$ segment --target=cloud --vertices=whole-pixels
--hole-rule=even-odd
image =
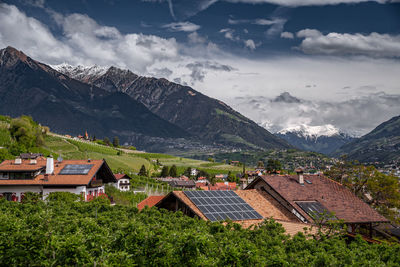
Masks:
[[[279,19],[270,20],[268,19],[262,19],[258,18],[260,19],[237,19],[239,20],[232,19],[228,19],[228,24],[234,25],[243,24],[251,24],[264,26],[269,25],[267,26],[272,25],[280,22]]]
[[[192,83],[193,84],[198,81],[203,82],[206,75],[208,70],[215,71],[231,72],[231,71],[235,70],[234,68],[228,65],[224,65],[217,62],[208,61],[204,61],[202,62],[198,61],[196,62],[190,63],[186,65],[186,69],[187,68],[192,71],[190,75]]]
[[[2,47],[10,45],[22,50],[33,58],[55,65],[65,62],[75,65],[91,65],[95,64],[107,66],[114,65],[123,68],[128,68],[136,72],[145,73],[147,68],[156,62],[164,60],[178,60],[181,55],[178,52],[179,46],[174,38],[165,39],[157,36],[132,33],[128,34],[122,34],[116,28],[100,25],[87,15],[73,14],[66,16],[56,13],[57,22],[62,31],[63,35],[60,39],[56,38],[44,24],[20,11],[14,6],[0,3],[0,43]]]
[[[249,48],[250,50],[254,50],[256,49],[256,45],[254,41],[251,39],[249,39],[245,41],[245,46]]]
[[[289,128],[296,127],[300,125],[319,126],[334,125],[346,133],[353,134],[359,136],[367,133],[381,123],[400,113],[400,94],[373,93],[366,95],[339,102],[333,102],[299,99],[290,95],[289,93],[285,92],[275,98],[270,98],[263,96],[241,98],[237,100],[239,104],[245,106],[253,112],[261,113],[262,119],[258,121],[259,124],[274,132]]]
[[[175,23],[171,23],[161,26],[164,28],[166,28],[170,30],[171,31],[175,31],[194,32],[200,29],[201,27],[202,26],[189,22],[173,22]]]
[[[239,41],[240,39],[240,37],[236,36],[234,36],[235,30],[233,29],[228,28],[224,28],[219,31],[220,33],[224,33],[224,37],[227,39],[234,41]]]
[[[282,32],[280,36],[282,37],[280,38],[288,39],[292,39],[294,38],[294,34],[290,32]]]
[[[344,33],[344,34],[334,32],[324,35],[317,30],[311,29],[306,29],[298,32],[296,37],[304,38],[299,47],[300,50],[307,54],[338,55],[362,55],[374,57],[393,57],[397,58],[400,57],[400,35],[391,35],[387,34],[371,33],[368,35],[364,35],[359,33],[353,34]]]

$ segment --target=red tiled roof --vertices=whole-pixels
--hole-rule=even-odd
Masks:
[[[288,202],[300,213],[311,222],[312,220],[309,215],[302,210],[296,203],[296,201],[318,201],[329,211],[334,213],[337,218],[349,223],[385,222],[389,221],[360,199],[346,187],[322,175],[303,175],[305,181],[304,185],[299,184],[298,180],[298,176],[280,175],[274,175],[272,176],[262,176],[249,185],[250,188],[261,179],[269,185]],[[310,181],[311,184],[307,183],[306,180]]]
[[[121,173],[117,173],[115,174],[114,175],[117,180],[118,180],[122,178],[129,179],[131,178],[126,174]]]
[[[90,160],[90,162],[87,160],[64,160],[61,162],[54,161],[54,173],[47,176],[49,178],[45,181],[45,175],[41,174],[37,175],[34,179],[0,179],[0,185],[87,185],[92,179],[96,174],[100,168],[104,164],[106,164],[104,160]],[[16,165],[13,160],[7,160],[3,161],[0,165],[0,171],[10,171],[14,172],[23,171],[33,171],[39,168],[41,169],[46,167],[46,158],[41,157],[37,159],[36,165],[30,164],[30,160],[22,160],[22,164]],[[65,175],[59,174],[62,169],[69,164],[93,165],[88,174],[84,175]]]
[[[138,206],[137,206],[139,210],[142,210],[145,206],[152,207],[157,204],[160,200],[164,198],[164,196],[150,196],[138,204]]]

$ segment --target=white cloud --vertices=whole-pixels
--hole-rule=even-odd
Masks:
[[[193,32],[198,30],[202,27],[200,26],[190,22],[173,22],[175,23],[171,23],[161,26],[164,28],[166,28],[172,31],[176,31]]]
[[[178,60],[180,56],[178,52],[179,46],[174,38],[167,39],[152,35],[137,34],[133,33],[129,34],[121,34],[116,28],[99,25],[98,23],[86,15],[78,14],[72,14],[65,17],[57,13],[57,22],[63,31],[63,36],[60,40],[56,38],[44,24],[33,18],[29,17],[14,6],[5,4],[0,4],[0,27],[1,37],[0,44],[2,47],[10,45],[22,50],[32,57],[50,64],[59,64],[65,62],[75,65],[77,64],[88,65],[96,64],[101,65],[113,65],[125,68],[129,68],[134,71],[141,73],[145,73],[147,68],[156,62],[164,60]]]
[[[289,32],[282,32],[280,36],[281,36],[281,38],[289,39],[293,39],[294,37],[293,33]]]
[[[256,49],[256,45],[254,41],[251,39],[249,39],[245,41],[245,46],[249,48],[250,50],[254,50]]]
[[[236,36],[234,36],[235,30],[233,29],[228,28],[224,28],[219,31],[220,33],[224,33],[224,37],[227,39],[234,41],[239,41],[240,39],[240,37]]]
[[[368,35],[364,35],[359,33],[351,34],[344,33],[344,34],[334,32],[324,35],[319,31],[311,29],[305,29],[297,33],[297,37],[304,38],[299,47],[299,49],[308,54],[344,55],[363,55],[375,57],[400,57],[400,35],[391,35],[387,34],[371,33]]]

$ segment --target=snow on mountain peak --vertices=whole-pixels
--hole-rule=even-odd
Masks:
[[[278,133],[281,134],[286,134],[290,132],[292,133],[296,133],[305,137],[313,138],[317,138],[321,136],[328,136],[328,137],[341,134],[338,128],[331,124],[322,125],[318,126],[312,126],[304,124],[300,125],[292,126],[279,131]]]
[[[92,76],[99,76],[103,75],[107,72],[108,68],[109,67],[104,67],[96,65],[90,66],[82,66],[84,65],[73,66],[66,63],[62,63],[62,64],[50,66],[54,69],[71,77],[72,78],[76,79],[81,80],[85,77]]]

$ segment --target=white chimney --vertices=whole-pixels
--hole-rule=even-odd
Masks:
[[[21,165],[22,163],[22,159],[20,158],[16,158],[15,161],[15,165]]]
[[[302,185],[304,185],[304,178],[302,173],[300,173],[298,174],[299,178],[299,183]]]
[[[299,168],[298,168],[295,170],[298,176],[298,180],[299,184],[304,185],[303,169]]]
[[[47,158],[46,165],[46,174],[53,174],[54,172],[54,161],[52,157],[51,156]]]

